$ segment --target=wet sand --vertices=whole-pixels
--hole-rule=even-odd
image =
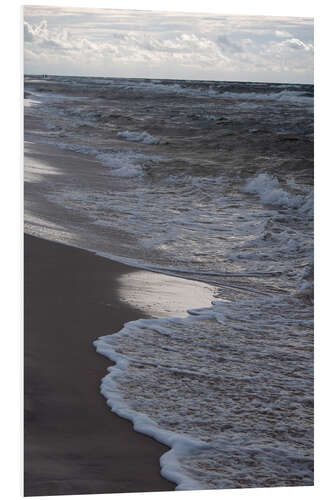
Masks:
[[[173,490],[176,486],[160,476],[159,458],[168,448],[148,437],[134,432],[131,423],[111,413],[99,391],[100,382],[111,362],[97,354],[92,344],[93,340],[100,336],[118,331],[124,322],[144,317],[142,312],[119,300],[118,293],[118,282],[121,276],[135,271],[135,269],[116,263],[82,250],[25,235],[25,453],[25,496],[60,495],[97,493],[140,492]]]

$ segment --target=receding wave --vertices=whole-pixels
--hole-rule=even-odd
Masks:
[[[311,402],[312,378],[311,374],[312,354],[299,348],[305,343],[311,345],[312,317],[306,312],[289,315],[296,303],[282,297],[240,301],[236,304],[219,300],[210,308],[192,311],[189,317],[158,320],[141,320],[126,324],[118,334],[102,337],[95,342],[96,350],[116,363],[102,381],[101,392],[114,412],[132,421],[135,429],[153,437],[171,448],[161,459],[162,473],[166,478],[177,483],[179,489],[233,488],[301,484],[312,484],[311,439],[312,435]],[[308,416],[299,421],[299,412],[303,414],[305,409]],[[240,318],[239,310],[247,314],[247,320]]]

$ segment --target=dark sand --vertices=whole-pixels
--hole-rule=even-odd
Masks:
[[[25,235],[25,477],[25,496],[60,495],[97,493],[140,492],[173,490],[176,486],[160,477],[159,457],[168,449],[149,437],[133,432],[131,423],[111,413],[99,391],[100,382],[111,362],[96,353],[91,342],[99,336],[119,331],[124,322],[143,317],[142,313],[120,302],[117,295],[117,278],[124,272],[128,273],[130,268],[84,251]]]

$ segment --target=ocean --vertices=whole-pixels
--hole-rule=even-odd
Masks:
[[[161,459],[161,474],[177,484],[177,489],[201,489],[313,485],[313,86],[295,84],[49,76],[25,76],[25,140],[28,156],[30,143],[42,144],[83,155],[91,166],[78,174],[61,175],[36,160],[25,171],[25,231],[29,234],[80,247],[136,267],[206,283],[216,288],[212,306],[189,311],[187,317],[144,319],[126,324],[119,333],[99,338],[94,344],[97,351],[116,363],[102,381],[101,390],[113,412],[133,421],[136,431],[151,435],[171,448]]]

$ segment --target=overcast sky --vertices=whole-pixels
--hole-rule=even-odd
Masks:
[[[311,18],[219,15],[125,10],[63,8],[59,7],[25,6],[24,11],[24,73],[40,73],[68,75],[197,79],[313,83],[313,22]]]

